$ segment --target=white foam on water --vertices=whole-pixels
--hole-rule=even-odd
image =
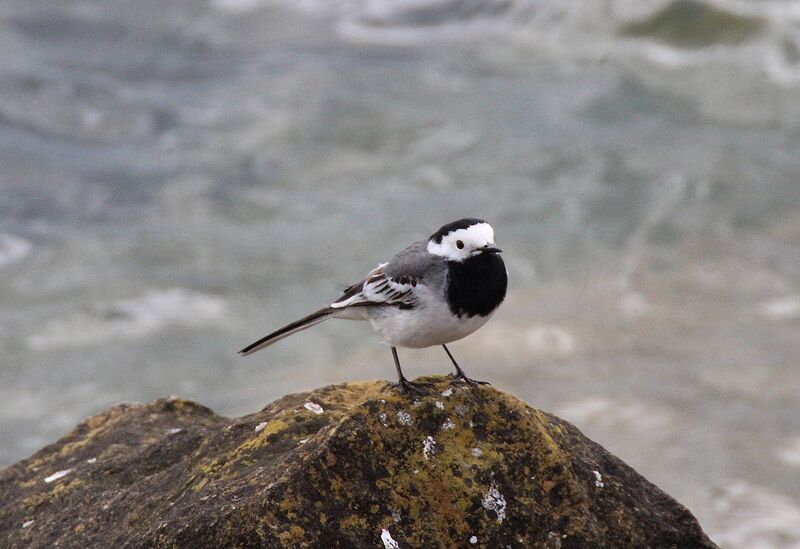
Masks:
[[[640,70],[646,65],[676,71],[718,67],[735,78],[744,71],[756,78],[766,76],[769,81],[780,86],[800,86],[800,65],[790,51],[800,49],[797,27],[800,11],[798,3],[789,1],[747,2],[736,0],[712,0],[703,3],[732,19],[732,25],[736,25],[736,18],[754,27],[751,34],[736,42],[728,41],[722,28],[717,42],[709,36],[709,43],[699,47],[689,44],[663,42],[658,35],[627,36],[620,32],[626,25],[651,21],[666,9],[676,17],[684,8],[679,3],[660,0],[596,2],[592,0],[577,0],[567,3],[556,0],[370,0],[342,3],[334,7],[308,7],[309,2],[297,3],[281,0],[283,5],[304,11],[326,12],[338,19],[337,30],[344,39],[357,43],[407,45],[411,46],[434,42],[475,40],[476,38],[501,36],[510,43],[551,55],[563,63],[614,59],[626,64],[635,63]],[[225,2],[250,4],[256,0],[217,0]]]
[[[800,506],[794,498],[742,481],[736,481],[723,488],[714,501],[713,512],[716,524],[708,529],[710,537],[720,546],[730,549],[800,549]]]
[[[43,410],[47,410],[50,403],[50,396],[44,392],[29,388],[23,389],[12,385],[4,388],[0,388],[0,422],[12,422],[21,421],[35,417]]]
[[[0,268],[2,268],[22,260],[32,251],[33,246],[30,242],[12,234],[0,234]]]
[[[221,11],[237,13],[243,13],[253,11],[269,3],[269,0],[212,0],[211,5],[215,8]]]
[[[623,428],[641,432],[652,432],[667,428],[672,420],[671,415],[664,409],[655,409],[640,402],[620,402],[600,397],[591,397],[566,403],[555,410],[557,415],[579,425],[591,423],[609,428]]]
[[[278,0],[211,0],[211,6],[220,11],[235,14],[246,14],[271,5],[282,5],[304,13],[323,15],[329,13],[335,9],[338,10],[347,9],[350,5],[356,3],[351,0],[337,2],[333,4],[324,0],[298,0],[290,2],[285,2]]]
[[[393,44],[413,44],[444,40],[463,40],[465,36],[488,35],[510,30],[520,21],[527,19],[534,3],[528,0],[507,1],[503,0],[484,0],[480,2],[466,2],[459,0],[367,0],[357,9],[343,11],[338,30],[341,35],[354,42]]]
[[[151,334],[169,325],[198,326],[214,321],[224,314],[226,307],[225,301],[221,298],[180,288],[173,288],[165,290],[150,290],[138,298],[122,300],[103,306],[93,313],[76,313],[65,318],[51,320],[37,333],[28,336],[27,341],[30,348],[37,350],[49,350],[59,348],[88,346],[115,339],[133,339]]]
[[[793,294],[763,302],[757,306],[757,312],[764,317],[773,320],[793,320],[800,319],[800,294]]]
[[[773,44],[764,55],[764,62],[767,74],[775,82],[788,86],[795,86],[800,84],[800,63],[795,59],[790,59],[786,52],[787,48],[796,51],[800,51],[800,33],[795,29],[785,31],[783,44]]]
[[[624,317],[634,319],[640,318],[648,315],[651,310],[651,306],[648,302],[643,294],[633,291],[628,291],[621,296],[617,304],[617,308],[620,314]]]
[[[778,451],[778,456],[780,460],[786,464],[793,466],[800,467],[800,435],[786,444],[783,448]]]
[[[576,351],[577,343],[575,336],[563,328],[554,325],[544,324],[537,324],[529,328],[525,334],[525,342],[529,351],[537,354],[550,355],[563,358],[571,355]]]

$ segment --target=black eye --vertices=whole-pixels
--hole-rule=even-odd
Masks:
[[[462,249],[464,248],[464,244],[463,241],[459,240],[457,240],[456,243],[456,245],[458,249]]]

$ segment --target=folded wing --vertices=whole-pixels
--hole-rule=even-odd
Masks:
[[[387,275],[386,268],[387,264],[381,264],[376,268],[362,281],[347,288],[341,297],[331,304],[332,309],[341,309],[349,307],[368,306],[397,306],[404,309],[411,309],[418,303],[414,290],[420,282],[419,278],[408,275],[402,275],[394,277]]]

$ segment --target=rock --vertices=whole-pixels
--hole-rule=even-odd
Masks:
[[[0,547],[401,547],[534,547],[553,548],[618,547],[714,547],[689,511],[568,423],[488,386],[474,387],[450,384],[449,378],[431,377],[431,397],[407,397],[383,382],[349,383],[284,397],[255,414],[233,419],[218,416],[203,406],[178,398],[162,399],[150,404],[120,404],[79,424],[69,435],[0,473]]]

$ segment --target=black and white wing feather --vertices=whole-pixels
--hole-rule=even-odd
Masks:
[[[419,288],[424,287],[444,287],[446,274],[446,265],[437,257],[427,252],[425,242],[418,242],[397,254],[387,263],[381,264],[370,272],[365,279],[347,288],[342,296],[332,304],[330,308],[337,309],[359,306],[396,306],[402,309],[412,309],[419,305]]]
[[[389,276],[385,269],[387,265],[385,262],[369,273],[367,278],[347,288],[344,293],[338,300],[331,304],[332,309],[341,309],[350,307],[379,306],[396,306],[402,309],[411,309],[418,304],[414,290],[419,282],[418,278],[406,275],[395,277]]]

